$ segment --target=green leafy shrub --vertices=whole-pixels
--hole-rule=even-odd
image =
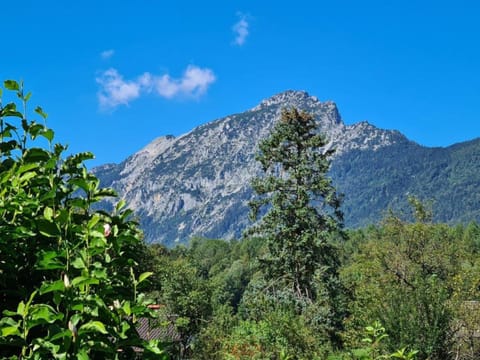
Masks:
[[[124,204],[120,201],[113,214],[93,209],[94,205],[107,196],[116,196],[112,190],[100,188],[98,180],[87,171],[83,161],[93,158],[91,152],[64,156],[67,147],[53,143],[54,132],[45,125],[46,115],[40,107],[35,108],[36,116],[43,118],[43,124],[27,118],[27,105],[32,93],[25,93],[22,84],[7,79],[3,86],[17,95],[22,107],[21,112],[14,101],[0,106],[0,306],[3,316],[0,320],[0,356],[15,359],[103,359],[132,358],[134,346],[143,350],[144,359],[151,355],[161,359],[162,352],[156,343],[142,341],[135,329],[137,318],[150,315],[143,295],[138,293],[138,288],[152,273],[135,273],[135,255],[143,248],[142,236],[136,224],[130,220],[131,211],[123,208]]]
[[[454,351],[458,337],[458,324],[462,319],[459,309],[464,301],[474,299],[478,296],[478,290],[469,290],[475,282],[476,277],[466,271],[467,260],[470,256],[461,238],[455,235],[451,228],[444,224],[432,224],[429,212],[417,201],[412,200],[413,209],[417,218],[416,223],[408,223],[391,214],[381,227],[368,229],[364,242],[360,244],[349,265],[343,269],[343,279],[354,292],[355,300],[351,303],[352,315],[349,326],[359,327],[373,319],[380,319],[390,336],[384,341],[390,352],[400,347],[411,346],[419,350],[417,355],[418,359],[431,359],[446,360],[455,358]]]
[[[416,358],[417,350],[407,350],[407,346],[392,353],[388,353],[384,344],[384,341],[389,337],[384,328],[379,321],[376,321],[371,325],[364,328],[365,337],[362,339],[363,347],[345,351],[341,353],[329,356],[327,360],[373,360],[390,359],[413,360]]]

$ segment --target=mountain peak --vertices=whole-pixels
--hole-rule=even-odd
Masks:
[[[279,93],[261,101],[261,103],[252,110],[258,110],[262,108],[279,105],[286,106],[286,107],[291,106],[301,107],[301,105],[309,104],[320,103],[317,97],[313,96],[310,96],[308,92],[301,90],[289,90]]]
[[[307,91],[301,90],[291,90],[291,89],[279,93],[272,96],[268,99],[266,100],[279,101],[291,99],[306,99],[310,97],[311,97]]]
[[[364,194],[363,182],[368,183],[369,170],[352,177],[346,171],[352,167],[349,162],[365,152],[367,161],[369,156],[380,154],[391,154],[390,145],[405,144],[405,140],[390,131],[381,130],[365,122],[357,125],[345,125],[342,121],[336,105],[333,101],[321,101],[304,91],[288,90],[264,100],[255,108],[242,113],[231,115],[202,125],[179,137],[167,136],[159,137],[117,166],[104,166],[96,171],[104,186],[113,187],[137,213],[145,233],[146,242],[161,242],[171,246],[178,241],[185,242],[192,236],[227,239],[240,236],[241,232],[250,224],[248,202],[252,200],[251,180],[260,174],[260,167],[255,158],[259,142],[268,136],[276,121],[280,119],[281,108],[294,106],[313,115],[319,126],[319,130],[330,141],[326,148],[336,149],[333,163],[344,161],[345,168],[336,168],[342,175],[336,179],[360,183],[351,194]],[[353,212],[366,207],[363,197],[361,204],[350,202],[348,206]],[[386,162],[382,156],[378,155],[378,161]],[[381,165],[373,164],[374,169]],[[385,191],[393,191],[393,187]]]

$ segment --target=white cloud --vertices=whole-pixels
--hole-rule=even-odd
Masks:
[[[182,77],[177,79],[173,78],[168,74],[157,76],[151,74],[147,72],[138,77],[134,80],[124,80],[122,75],[117,70],[112,68],[102,73],[96,80],[100,87],[99,91],[97,95],[100,107],[103,109],[112,109],[122,105],[127,105],[132,101],[144,94],[151,93],[155,93],[160,96],[168,99],[176,97],[198,97],[204,94],[208,88],[216,79],[212,70],[206,68],[204,69],[190,64],[185,71]]]
[[[235,23],[232,29],[235,34],[234,44],[240,46],[244,44],[249,33],[249,24],[245,15],[244,15],[240,13],[238,14],[239,18],[239,22]]]
[[[112,49],[108,49],[110,50],[106,50],[102,52],[101,51],[100,57],[101,55],[101,58],[105,60],[110,58],[114,55],[115,51]]]
[[[136,99],[140,96],[141,84],[140,80],[134,81],[125,81],[116,69],[111,68],[102,73],[99,77],[96,78],[96,82],[100,85],[100,89],[98,93],[98,97],[99,103],[102,108],[114,108],[120,105],[127,105],[132,100]]]
[[[168,98],[170,98],[181,95],[191,97],[198,97],[205,93],[209,85],[217,79],[211,69],[204,69],[191,65],[188,66],[181,79],[173,79],[167,74],[155,79],[155,88],[159,95]]]

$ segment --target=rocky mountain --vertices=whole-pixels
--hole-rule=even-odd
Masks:
[[[253,197],[249,181],[259,173],[259,167],[254,158],[258,142],[269,134],[283,107],[294,106],[314,114],[320,129],[329,139],[328,146],[336,149],[332,164],[331,174],[339,192],[345,194],[344,209],[347,226],[357,226],[378,220],[388,207],[404,209],[407,195],[412,194],[441,201],[462,201],[462,188],[454,188],[451,193],[439,194],[438,189],[446,182],[453,186],[462,186],[463,180],[480,184],[480,177],[456,179],[456,167],[465,167],[463,153],[480,160],[480,147],[478,142],[446,148],[426,148],[410,141],[397,131],[381,130],[366,122],[349,125],[343,123],[335,103],[329,101],[323,102],[305,92],[299,91],[286,91],[263,101],[257,106],[245,112],[219,119],[198,127],[179,137],[167,136],[159,137],[143,149],[119,164],[109,164],[98,167],[93,170],[104,186],[114,187],[137,214],[148,242],[159,242],[168,245],[186,241],[193,236],[202,236],[214,238],[238,238],[250,222],[248,218],[248,201]],[[470,215],[453,209],[440,215],[440,219],[445,221],[466,220]],[[476,216],[480,214],[480,206],[478,201],[474,206]]]

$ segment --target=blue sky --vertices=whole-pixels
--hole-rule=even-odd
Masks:
[[[480,6],[478,1],[442,1],[346,0],[324,1],[238,0],[198,1],[124,0],[44,1],[25,0],[2,2],[0,79],[23,79],[27,89],[33,92],[32,105],[41,105],[49,115],[48,125],[56,131],[58,141],[69,144],[71,152],[93,151],[98,158],[89,165],[121,161],[158,136],[169,134],[180,135],[205,122],[249,109],[265,98],[288,89],[305,90],[323,100],[335,100],[346,124],[367,120],[378,127],[399,130],[413,140],[428,146],[444,146],[480,136]]]

